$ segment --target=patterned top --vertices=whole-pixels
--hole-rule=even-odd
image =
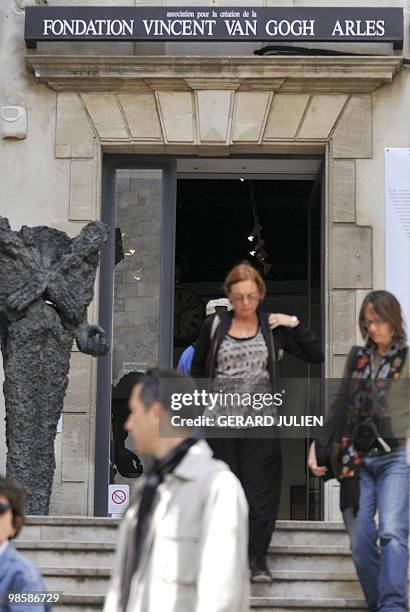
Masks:
[[[219,379],[224,378],[233,378],[252,379],[253,382],[269,379],[268,364],[268,349],[260,327],[254,337],[239,339],[226,334],[222,342],[218,352],[217,358],[215,378]]]

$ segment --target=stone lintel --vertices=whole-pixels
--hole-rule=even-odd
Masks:
[[[178,144],[126,143],[117,143],[101,141],[102,152],[108,154],[123,154],[146,155],[154,154],[161,155],[189,155],[203,157],[224,157],[232,155],[272,155],[276,154],[285,155],[320,155],[324,154],[325,143],[319,141],[306,143],[285,141],[281,142],[257,144],[252,143],[244,145],[238,144],[226,146],[217,143],[213,144],[207,143],[198,145]]]
[[[200,83],[205,79],[218,80],[226,86],[232,79],[235,84],[239,79],[241,88],[260,89],[277,88],[295,92],[306,91],[313,92],[370,93],[383,84],[390,83],[402,64],[402,58],[395,56],[291,56],[265,57],[243,56],[229,57],[181,56],[62,56],[28,54],[26,58],[27,65],[39,82],[44,82],[57,91],[133,91],[155,81],[157,89],[162,82],[173,83],[173,88],[189,88],[193,80]]]

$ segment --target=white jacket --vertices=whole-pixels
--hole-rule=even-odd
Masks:
[[[239,481],[224,463],[213,459],[211,450],[205,441],[201,440],[192,446],[172,474],[168,475],[159,487],[149,531],[146,537],[138,569],[132,581],[128,605],[125,611],[120,608],[121,579],[127,546],[132,546],[138,503],[133,503],[124,517],[120,530],[115,565],[103,612],[248,612],[249,608],[248,539],[248,512],[246,499]]]

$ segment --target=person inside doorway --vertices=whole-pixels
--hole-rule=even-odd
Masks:
[[[235,267],[227,274],[224,285],[226,294],[233,306],[233,310],[222,315],[218,327],[214,323],[214,317],[208,317],[202,326],[192,365],[192,374],[196,379],[207,378],[222,384],[223,379],[251,379],[261,387],[265,385],[267,390],[271,390],[276,376],[276,365],[283,353],[287,352],[308,363],[319,363],[323,361],[323,354],[315,334],[301,323],[296,316],[279,313],[268,314],[258,309],[266,293],[266,287],[261,274],[246,260]],[[214,452],[214,456],[226,462],[242,483],[249,505],[249,558],[252,580],[256,582],[270,582],[272,578],[266,559],[267,552],[279,509],[282,471],[280,441],[273,437],[263,438],[245,437],[238,432],[238,437],[234,437],[231,430],[229,438],[209,437],[208,442]]]
[[[396,612],[408,610],[409,469],[406,460],[405,447],[406,443],[409,399],[408,387],[410,375],[410,361],[401,307],[394,295],[384,290],[370,292],[364,299],[359,315],[359,327],[366,345],[352,347],[337,398],[331,407],[327,421],[327,439],[319,439],[320,447],[331,449],[327,453],[319,453],[314,442],[310,448],[308,464],[315,476],[325,476],[330,467],[341,483],[340,505],[344,521],[350,540],[354,564],[364,593],[369,612]],[[378,513],[378,527],[374,520]]]
[[[129,416],[129,398],[133,387],[142,379],[143,375],[141,372],[132,371],[124,375],[116,385],[112,388],[112,410],[111,414],[113,445],[114,449],[112,461],[113,475],[113,480],[117,472],[123,477],[128,478],[139,478],[143,473],[143,466],[138,456],[126,447],[126,441],[129,433],[123,428]]]
[[[131,504],[121,526],[116,560],[111,583],[105,603],[104,612],[242,612],[249,611],[249,593],[247,559],[248,511],[246,499],[239,481],[225,464],[212,458],[212,452],[205,440],[195,440],[192,428],[172,427],[172,396],[177,393],[183,396],[194,393],[196,388],[193,380],[173,370],[152,370],[133,388],[130,399],[131,413],[125,426],[133,438],[137,452],[152,455],[155,461],[141,494]],[[178,411],[181,418],[194,416],[190,408]],[[202,414],[202,407],[198,407],[198,415]]]
[[[190,374],[192,362],[196,346],[196,341],[184,350],[179,360],[177,369],[180,373],[185,374]],[[209,300],[206,306],[206,316],[209,316],[213,314],[220,314],[227,311],[232,310],[232,306],[227,298],[220,298],[218,299]]]

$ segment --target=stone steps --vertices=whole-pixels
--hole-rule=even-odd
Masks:
[[[300,546],[294,545],[280,545],[282,546],[271,545],[269,549],[268,562],[271,571],[285,569],[290,571],[295,570],[313,570],[318,571],[335,570],[344,572],[349,571],[354,571],[354,568],[349,547],[345,546]]]
[[[94,541],[107,541],[116,542],[119,519],[95,517],[47,517],[46,522],[44,517],[34,517],[27,518],[23,534],[24,540],[39,540]],[[274,541],[275,545],[296,543],[300,546],[307,545],[348,545],[348,539],[343,524],[338,522],[292,521],[278,521]]]
[[[60,591],[64,593],[74,593],[77,595],[85,596],[89,594],[105,596],[108,582],[111,574],[111,569],[98,567],[56,567],[52,568],[42,567],[41,570],[49,591]]]
[[[362,596],[355,573],[302,571],[294,571],[282,570],[272,572],[274,580],[273,585],[252,585],[252,591],[255,596],[285,598],[308,597],[315,591],[316,596],[322,598],[339,596],[353,598]],[[111,572],[108,568],[69,567],[53,568],[42,567],[42,572],[49,590],[82,595],[93,594],[105,594],[108,580]]]
[[[366,610],[350,556],[347,537],[342,523],[328,523],[279,521],[270,547],[268,560],[274,580],[272,585],[257,584],[252,586],[251,608],[258,612],[311,612],[316,611],[335,612],[341,609]],[[115,548],[118,534],[118,519],[63,517],[29,517],[21,535],[16,542],[17,548],[35,562],[41,569],[48,589],[63,592],[63,601],[54,608],[63,612],[95,612],[102,609],[109,578],[114,561]]]
[[[339,598],[297,598],[293,599],[289,598],[269,597],[252,597],[250,607],[257,612],[340,612],[341,609],[348,610],[353,610],[356,612],[365,612],[367,609],[362,599]],[[52,608],[62,612],[101,612],[104,604],[104,597],[100,595],[87,595],[65,594],[63,603]]]
[[[40,567],[89,567],[106,568],[111,569],[113,565],[115,546],[115,542],[77,542],[55,541],[29,541],[19,540],[16,544],[17,549]]]
[[[290,598],[310,598],[314,593],[317,598],[333,598],[337,597],[354,598],[360,598],[362,593],[355,573],[349,573],[333,571],[306,571],[281,570],[272,572],[273,584],[252,584],[252,595],[263,597]]]
[[[367,608],[364,603],[363,599],[335,598],[319,598],[315,597],[305,598],[287,598],[265,597],[252,597],[251,602],[251,609],[260,612],[316,612],[319,610],[322,612],[340,612],[341,609],[353,610],[356,612],[365,612]]]
[[[17,548],[30,559],[43,567],[75,567],[84,566],[89,567],[112,568],[115,549],[115,542],[87,542],[41,541],[19,540],[16,544]],[[300,547],[295,545],[279,546],[272,545],[269,550],[268,563],[272,571],[284,569],[290,571],[297,570],[301,571],[310,569],[317,571],[336,570],[345,572],[354,570],[348,547],[328,547],[322,546]]]
[[[91,541],[106,542],[116,542],[118,527],[120,521],[116,519],[96,517],[49,517],[29,516],[20,537],[25,540],[44,541],[93,542]]]

